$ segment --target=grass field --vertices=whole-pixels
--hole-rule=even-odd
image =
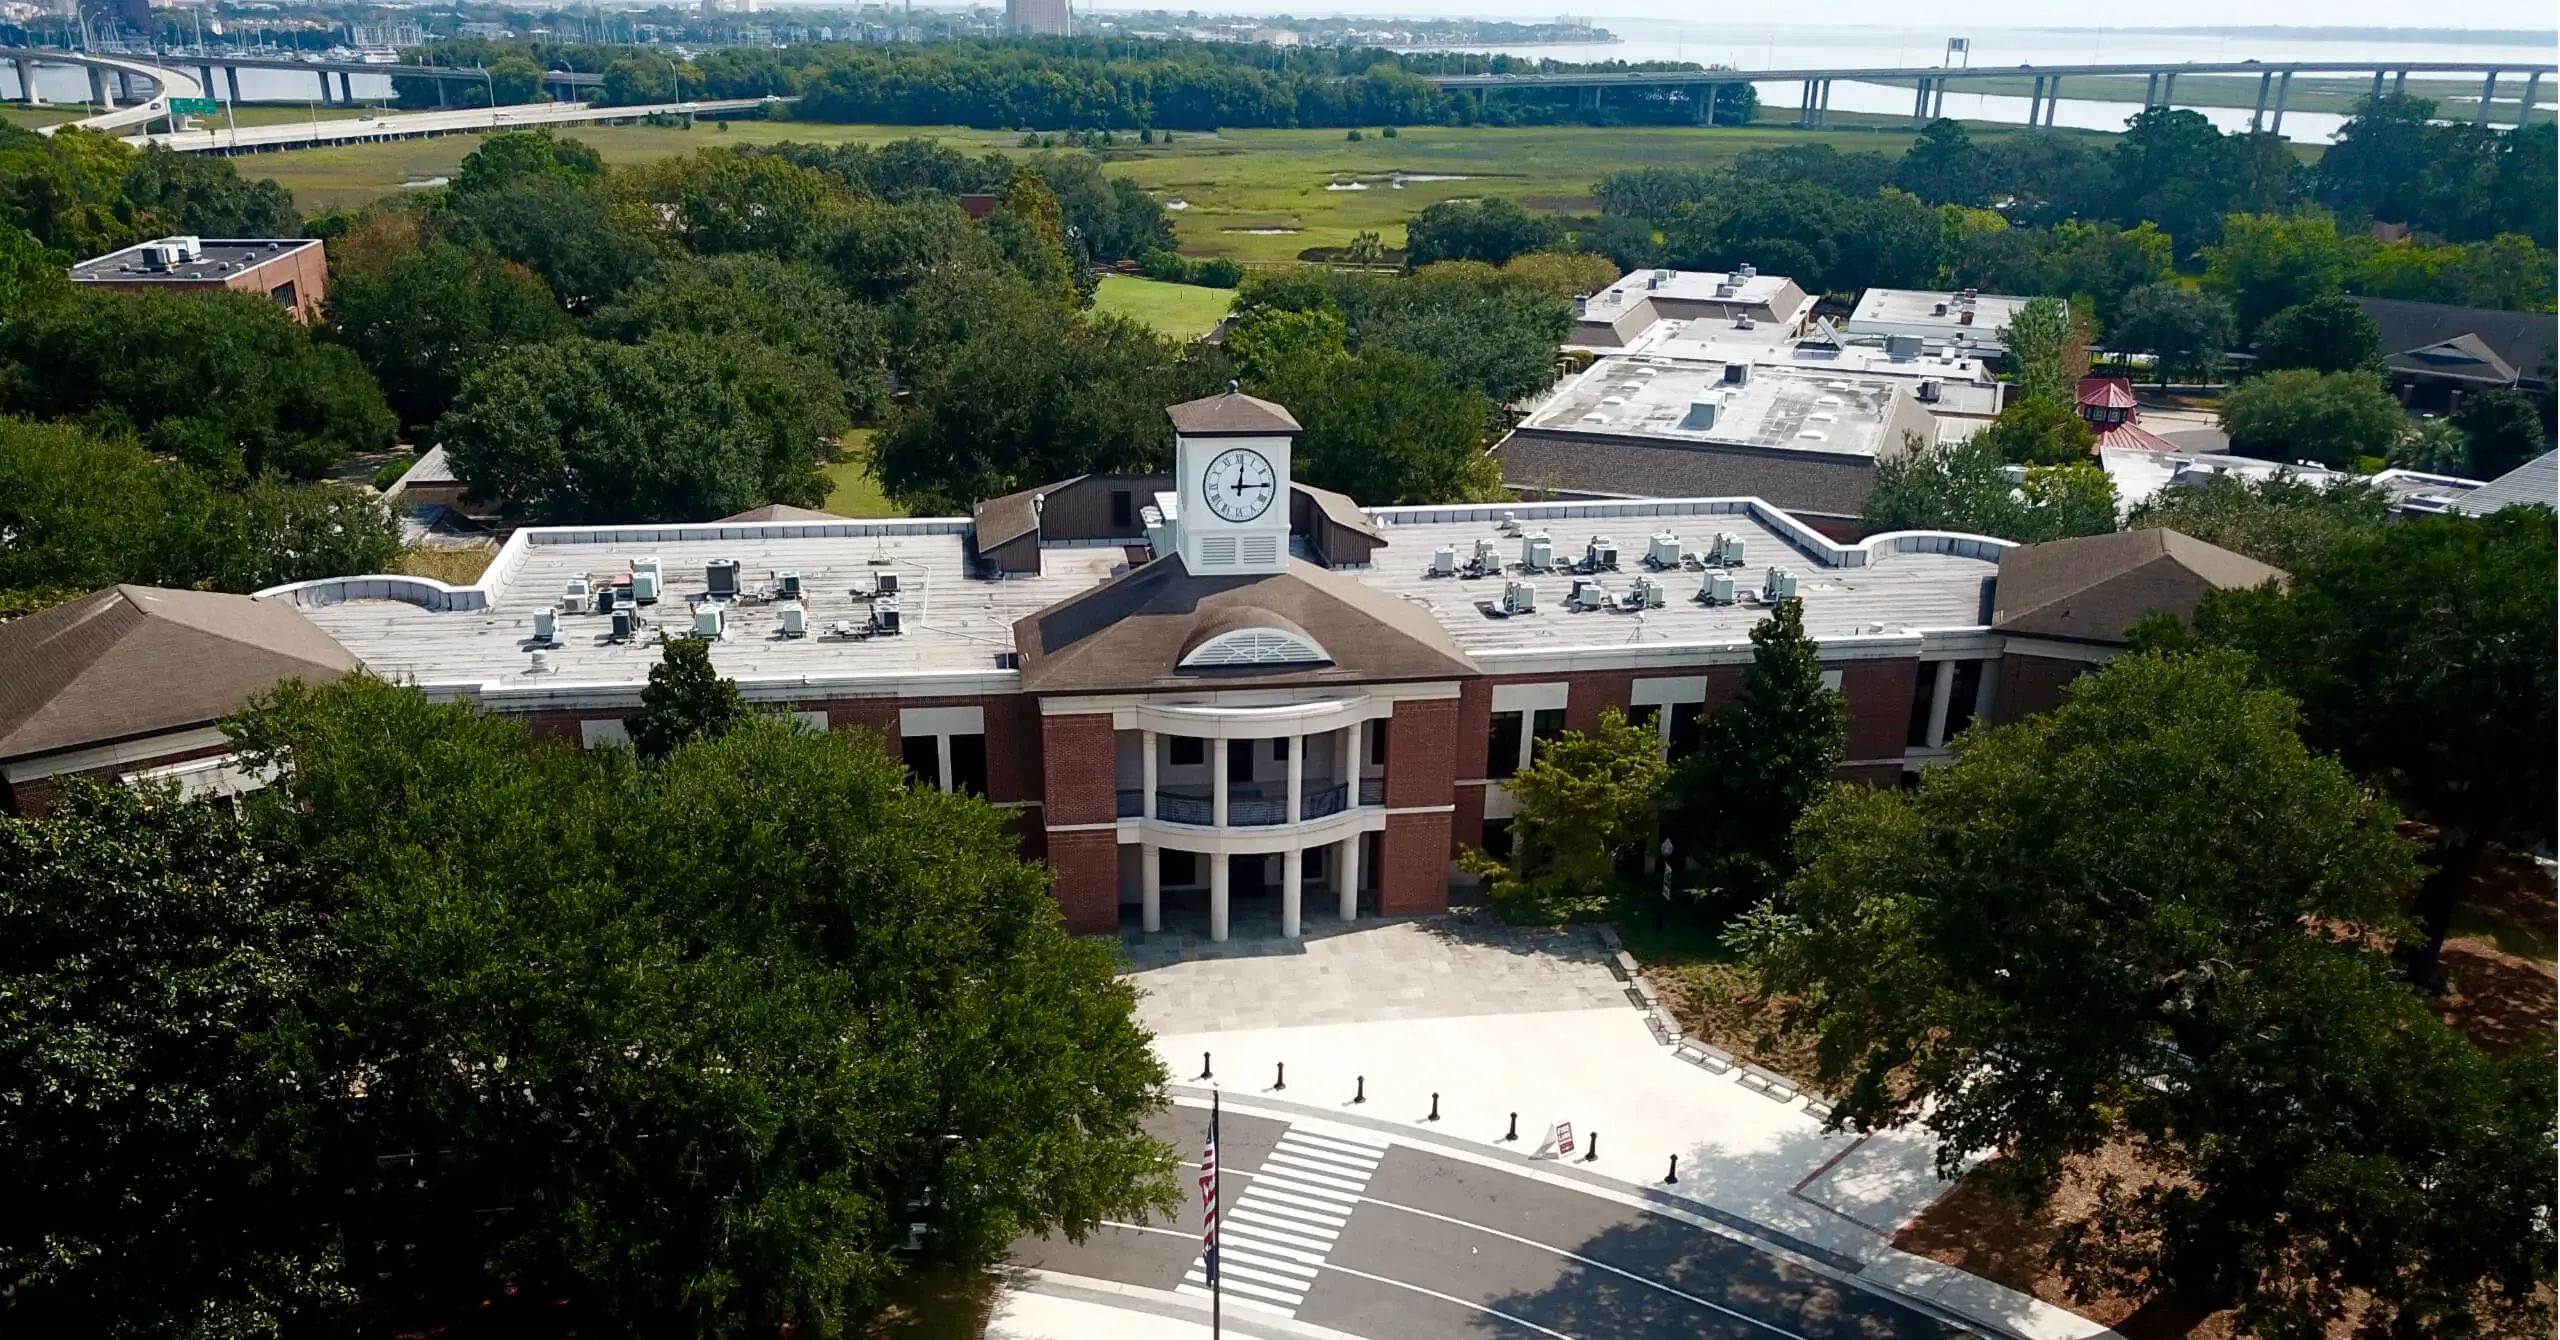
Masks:
[[[834,486],[820,510],[851,518],[903,517],[907,512],[886,498],[869,468],[870,445],[875,430],[855,428],[844,437],[844,459],[824,469]]]
[[[1094,300],[1095,311],[1129,317],[1172,337],[1187,339],[1209,332],[1224,317],[1233,300],[1233,291],[1119,275],[1103,276]]]

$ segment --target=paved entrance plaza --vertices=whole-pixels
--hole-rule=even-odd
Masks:
[[[1281,937],[1276,909],[1238,900],[1227,942],[1207,939],[1205,904],[1194,917],[1168,893],[1164,931],[1150,935],[1132,928],[1121,935],[1132,981],[1145,991],[1140,1018],[1159,1035],[1598,1009],[1632,1012],[1624,987],[1605,966],[1611,954],[1595,927],[1518,928],[1505,925],[1481,908],[1428,919],[1340,921],[1328,916],[1309,916],[1302,939]]]

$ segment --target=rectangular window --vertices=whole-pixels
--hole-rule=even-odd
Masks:
[[[1487,778],[1497,780],[1509,778],[1517,772],[1522,751],[1523,713],[1516,711],[1492,713],[1488,738],[1485,772]]]
[[[1231,741],[1227,755],[1227,780],[1231,783],[1250,783],[1254,776],[1254,751],[1251,741]]]
[[[1934,663],[1922,663],[1917,666],[1913,701],[1907,731],[1906,743],[1908,748],[1925,748],[1928,744],[1927,734],[1938,666]]]
[[[1205,740],[1199,737],[1169,736],[1169,763],[1174,766],[1196,766],[1206,763]]]
[[[982,797],[987,794],[987,777],[988,763],[986,738],[982,733],[949,736],[950,775],[946,789]]]
[[[1672,705],[1667,756],[1672,762],[1684,759],[1696,752],[1700,744],[1702,722],[1705,710],[1702,702],[1686,702]]]
[[[281,306],[292,308],[298,306],[298,292],[295,284],[291,280],[270,289],[270,297]]]
[[[1132,494],[1124,489],[1111,492],[1110,513],[1112,526],[1116,529],[1126,530],[1133,525],[1133,501]]]
[[[1389,723],[1388,719],[1377,719],[1366,724],[1368,735],[1364,752],[1366,763],[1382,767],[1388,762]]]
[[[939,737],[931,735],[902,735],[901,740],[901,755],[909,772],[918,782],[939,788],[940,783],[940,760]]]
[[[1658,704],[1638,704],[1630,707],[1626,714],[1626,721],[1629,726],[1650,731],[1658,730],[1657,723],[1661,709]]]
[[[1172,849],[1159,849],[1160,883],[1165,886],[1190,886],[1199,882],[1196,853]]]
[[[1286,763],[1289,759],[1292,737],[1276,737],[1271,741],[1272,747],[1273,762]]]
[[[1952,689],[1943,738],[1951,739],[1972,724],[1976,702],[1981,686],[1985,662],[1980,660],[1957,662],[1952,680]]]
[[[1532,728],[1532,759],[1535,753],[1535,742],[1551,739],[1563,734],[1565,726],[1565,710],[1560,707],[1538,709],[1534,714]]]

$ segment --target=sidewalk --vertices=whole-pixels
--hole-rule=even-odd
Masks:
[[[1722,1073],[1674,1057],[1610,973],[1599,942],[1559,942],[1480,923],[1380,923],[1254,955],[1190,961],[1130,974],[1151,995],[1141,1008],[1181,1098],[1204,1099],[1202,1052],[1230,1105],[1289,1117],[1338,1121],[1403,1141],[1675,1207],[1866,1285],[1928,1302],[1981,1327],[2034,1340],[2084,1340],[2113,1334],[2096,1323],[1957,1269],[1893,1249],[1890,1236],[1944,1192],[1926,1133],[1826,1134],[1803,1096],[1775,1097],[1747,1085],[1741,1068]],[[1552,1122],[1571,1122],[1582,1150],[1597,1136],[1597,1159],[1563,1164],[1526,1158]],[[1468,1012],[1467,982],[1487,980],[1502,1012]],[[1417,992],[1442,1008],[1417,1018]],[[1501,1140],[1517,1111],[1521,1141]],[[1292,1023],[1303,1015],[1362,1022]],[[1663,1184],[1675,1154],[1679,1181]],[[1213,1020],[1186,1029],[1183,1014]],[[1441,1120],[1427,1120],[1436,1093]]]

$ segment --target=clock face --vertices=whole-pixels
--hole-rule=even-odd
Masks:
[[[1231,522],[1248,522],[1265,513],[1276,495],[1276,474],[1265,457],[1249,448],[1232,448],[1211,459],[1202,482],[1202,492],[1207,505],[1216,516]]]

